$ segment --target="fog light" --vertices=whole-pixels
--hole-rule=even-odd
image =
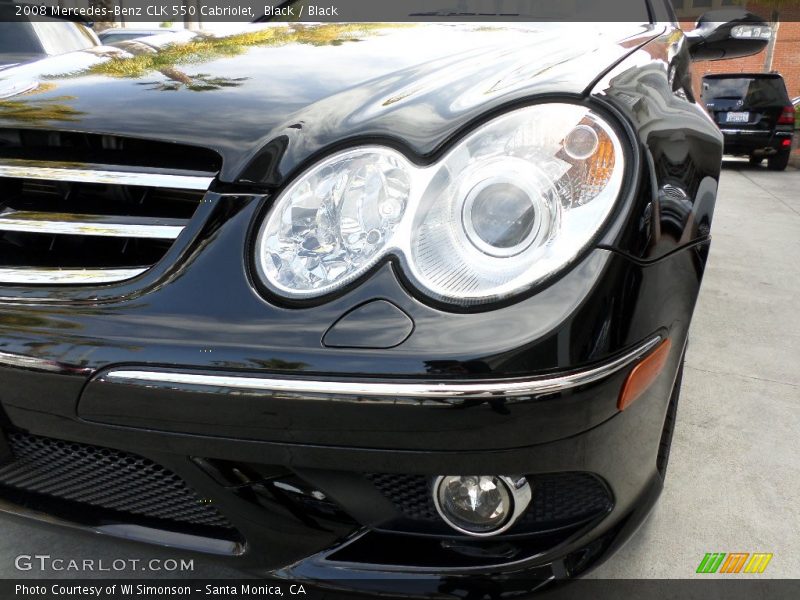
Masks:
[[[439,514],[448,525],[460,532],[475,536],[489,536],[496,535],[510,528],[526,509],[531,499],[531,489],[525,477],[516,477],[485,475],[439,476],[435,481],[433,489],[434,502]]]

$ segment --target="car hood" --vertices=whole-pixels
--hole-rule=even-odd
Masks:
[[[656,34],[652,26],[630,24],[608,25],[546,23],[498,26],[457,24],[265,25],[248,27],[223,37],[185,33],[126,45],[124,49],[100,47],[0,70],[0,99],[4,89],[28,88],[27,82],[36,82],[33,89],[0,100],[0,127],[75,131],[125,136],[203,146],[215,150],[223,157],[222,181],[241,181],[276,186],[308,158],[328,148],[358,139],[393,142],[422,157],[431,154],[454,133],[489,111],[536,94],[583,94],[606,70]]]

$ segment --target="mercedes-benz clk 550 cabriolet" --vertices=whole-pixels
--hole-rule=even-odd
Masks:
[[[0,465],[0,510],[96,532],[210,554],[265,575],[340,587],[390,591],[409,584],[417,594],[451,591],[489,579],[494,590],[531,589],[533,580],[574,577],[610,555],[643,521],[663,487],[689,326],[706,260],[722,152],[722,134],[692,93],[690,61],[757,52],[766,42],[762,23],[746,13],[706,16],[687,35],[679,31],[666,1],[630,0],[629,23],[261,24],[228,35],[184,34],[176,43],[91,49],[6,69],[0,77]]]

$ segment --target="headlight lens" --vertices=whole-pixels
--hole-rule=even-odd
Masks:
[[[315,298],[333,292],[359,276],[388,254],[398,255],[408,278],[424,293],[439,300],[464,305],[488,302],[513,295],[551,276],[574,259],[590,242],[611,212],[621,187],[624,160],[620,141],[608,123],[585,107],[569,104],[541,104],[510,112],[485,124],[464,139],[435,164],[423,168],[412,164],[400,153],[385,147],[362,147],[333,155],[303,174],[281,194],[259,230],[256,247],[257,272],[270,289],[289,298]]]
[[[512,256],[522,251],[533,242],[541,226],[542,221],[535,190],[530,190],[507,178],[488,178],[475,186],[468,194],[464,205],[462,218],[467,237],[476,247],[493,256]]]
[[[371,148],[349,151],[332,156],[313,168],[289,187],[276,203],[258,238],[257,253],[259,270],[266,282],[280,292],[290,296],[306,297],[324,295],[352,280],[381,258],[405,212],[410,192],[411,169],[407,160],[398,153],[387,149]]]

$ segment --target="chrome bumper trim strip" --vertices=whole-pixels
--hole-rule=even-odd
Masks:
[[[100,376],[104,381],[137,385],[192,386],[228,391],[235,390],[275,393],[372,397],[393,397],[435,399],[482,398],[491,397],[528,397],[557,392],[598,381],[624,368],[643,356],[661,341],[661,336],[655,336],[619,357],[601,365],[588,369],[551,377],[509,379],[500,381],[454,381],[410,382],[401,380],[388,382],[333,380],[324,381],[239,375],[216,375],[200,373],[120,368],[115,368]]]

